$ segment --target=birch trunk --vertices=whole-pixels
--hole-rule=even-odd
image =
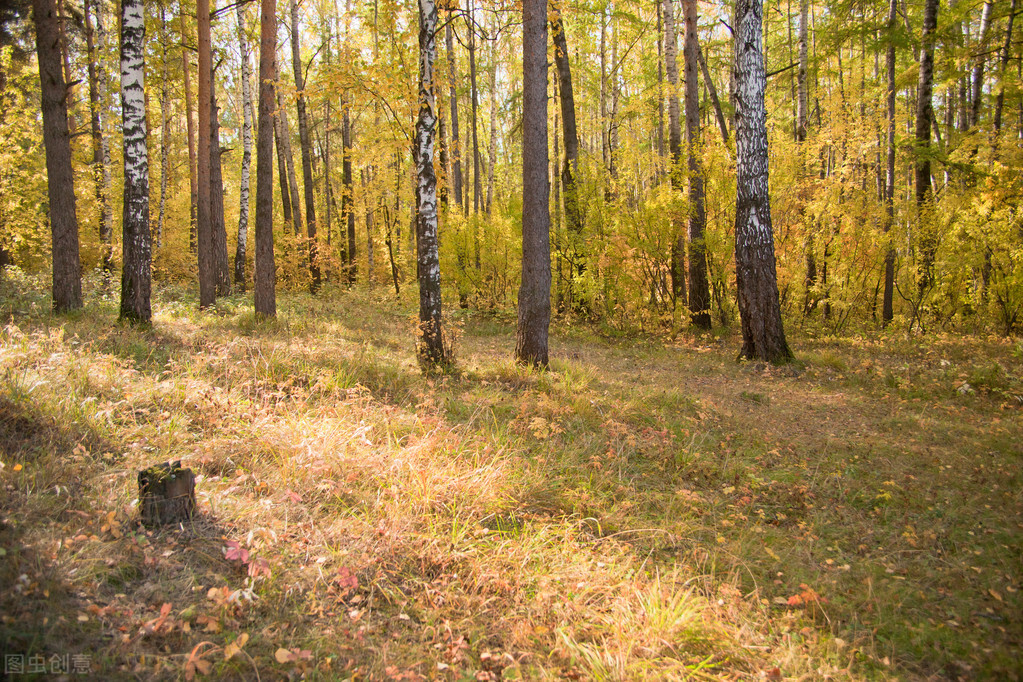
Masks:
[[[735,131],[737,150],[737,189],[735,235],[736,281],[743,339],[740,357],[777,362],[788,361],[792,356],[784,335],[778,294],[773,234],[770,209],[765,98],[765,76],[762,50],[763,0],[737,0],[734,43],[736,91]]]
[[[253,113],[248,38],[246,30],[244,5],[239,4],[236,8],[241,66],[241,78],[243,125],[242,132],[243,151],[240,184],[239,218],[234,269],[234,280],[240,291],[244,293],[246,286],[246,265],[250,191],[250,172],[252,153],[252,135]]]
[[[151,242],[149,219],[149,183],[146,114],[144,88],[144,59],[145,21],[143,11],[143,0],[121,0],[121,43],[120,54],[124,173],[122,237],[122,270],[120,312],[120,319],[133,323],[149,324],[151,320]]]
[[[435,99],[434,68],[436,57],[437,8],[434,0],[419,0],[419,18],[420,22],[419,41],[420,52],[419,67],[419,112],[416,126],[417,172],[416,198],[417,202],[416,228],[418,277],[420,293],[419,322],[417,345],[420,362],[427,368],[444,364],[447,360],[443,344],[442,327],[441,289],[438,247],[438,208],[437,185],[434,169],[434,150],[437,103]]]
[[[882,325],[887,326],[893,319],[893,306],[895,263],[896,253],[891,233],[894,222],[895,163],[896,150],[895,143],[896,123],[896,56],[895,33],[898,17],[898,7],[897,0],[890,0],[887,22],[888,42],[886,53],[886,68],[887,88],[886,97],[887,111],[886,168],[883,199],[885,208],[885,214],[883,228],[887,245],[885,260],[884,285],[882,309]]]
[[[101,248],[101,266],[104,278],[108,279],[113,270],[112,255],[112,239],[113,221],[111,199],[112,176],[111,178],[109,139],[104,133],[104,123],[106,72],[101,55],[105,44],[105,35],[102,22],[101,3],[94,1],[95,31],[90,16],[90,1],[86,0],[83,6],[88,56],[89,89],[93,156],[92,160],[95,194],[99,208],[99,237]]]
[[[211,239],[213,250],[215,285],[215,297],[222,297],[230,294],[231,279],[227,248],[226,226],[224,212],[224,195],[222,171],[222,150],[219,140],[219,106],[217,102],[214,75],[211,70],[210,79],[211,87],[210,92],[211,96],[210,109],[211,114],[210,143],[210,197]]]
[[[938,0],[925,0],[921,41],[915,134],[917,157],[915,165],[915,196],[918,212],[918,229],[920,248],[920,260],[917,273],[918,294],[922,297],[933,282],[933,265],[937,243],[930,204],[932,200],[931,168],[929,152],[933,119],[932,91],[933,87],[934,45],[937,22]]]
[[[61,64],[59,25],[55,0],[33,0],[33,18],[36,30],[36,40],[41,90],[41,107],[43,118],[43,135],[47,170],[49,211],[52,245],[52,306],[56,313],[82,308],[81,267],[79,256],[79,238],[75,199],[66,95],[67,91]]]

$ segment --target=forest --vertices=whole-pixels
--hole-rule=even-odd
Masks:
[[[5,678],[181,679],[1021,679],[1023,548],[1023,59],[1016,0],[549,0],[344,0],[0,0],[0,636]]]

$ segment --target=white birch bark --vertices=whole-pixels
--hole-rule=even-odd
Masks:
[[[235,259],[235,283],[244,290],[246,280],[245,267],[247,248],[248,225],[250,198],[250,173],[252,150],[253,107],[251,85],[251,73],[248,40],[245,24],[245,16],[244,5],[240,4],[236,7],[241,66],[243,125],[242,133],[243,149],[240,185],[240,195],[239,218]]]

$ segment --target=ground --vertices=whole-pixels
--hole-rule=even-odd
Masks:
[[[81,314],[53,317],[39,281],[22,277],[0,287],[0,643],[11,680],[45,668],[102,679],[751,679],[1020,679],[1023,642],[1023,492],[1023,343],[1004,339],[868,331],[832,338],[788,324],[797,363],[779,367],[735,361],[739,340],[731,330],[704,336],[606,338],[584,324],[554,323],[551,372],[533,372],[513,364],[514,320],[508,315],[453,312],[455,369],[428,377],[415,365],[413,300],[363,290],[281,295],[278,321],[256,323],[249,301],[238,295],[201,314],[191,292],[160,286],[152,330],[118,325],[116,300],[93,294]],[[196,471],[199,514],[191,524],[155,532],[137,526],[137,470],[178,458]]]

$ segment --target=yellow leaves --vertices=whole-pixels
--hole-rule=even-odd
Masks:
[[[241,633],[235,641],[227,644],[224,649],[224,654],[225,660],[229,660],[241,651],[249,639],[249,635],[246,633]]]

